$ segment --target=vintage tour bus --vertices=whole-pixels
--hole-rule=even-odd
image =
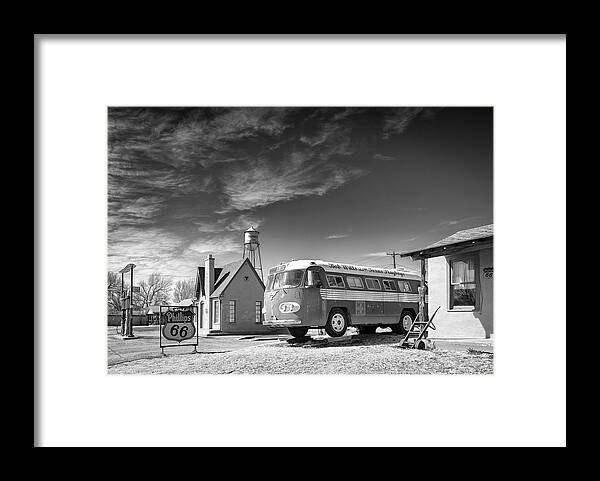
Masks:
[[[377,327],[391,327],[395,333],[406,334],[418,312],[420,277],[417,273],[404,269],[386,269],[317,260],[294,260],[269,269],[263,307],[263,325],[275,327],[286,327],[293,337],[305,336],[309,328],[324,328],[328,335],[334,337],[342,336],[350,325],[358,327],[360,333],[374,333]]]

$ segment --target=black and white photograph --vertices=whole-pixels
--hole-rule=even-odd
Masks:
[[[493,370],[493,107],[108,107],[108,369],[111,374],[491,374]]]
[[[566,267],[566,34],[34,34],[34,447],[566,447],[566,297],[562,292]]]

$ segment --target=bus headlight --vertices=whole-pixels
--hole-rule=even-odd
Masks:
[[[294,302],[284,302],[279,305],[279,311],[282,313],[292,313],[296,312],[300,309],[300,305],[298,303]]]

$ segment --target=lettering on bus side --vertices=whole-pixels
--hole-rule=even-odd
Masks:
[[[384,313],[383,307],[383,302],[379,302],[367,301],[366,304],[366,314],[369,315],[380,315]]]
[[[355,303],[355,307],[356,311],[355,311],[357,316],[363,316],[366,314],[365,301],[356,301]]]

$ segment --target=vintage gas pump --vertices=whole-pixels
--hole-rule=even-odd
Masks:
[[[120,271],[122,277],[121,282],[121,301],[122,307],[121,330],[124,339],[130,339],[135,337],[133,333],[133,286],[134,272],[135,265],[130,263]],[[129,273],[130,280],[128,289],[125,283],[125,273]]]

